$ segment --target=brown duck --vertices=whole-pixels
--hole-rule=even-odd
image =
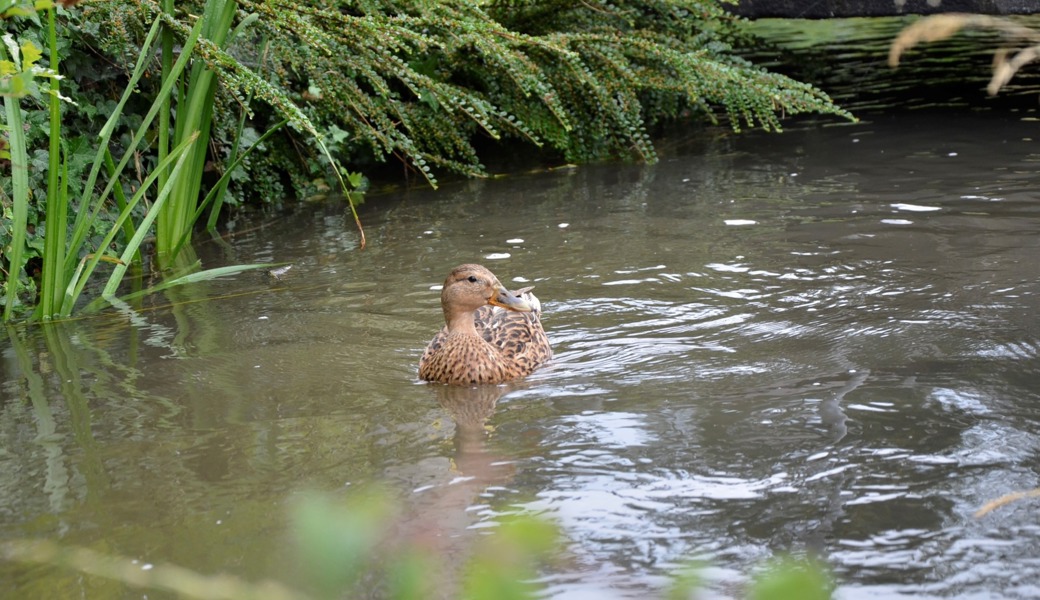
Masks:
[[[537,298],[526,288],[513,292],[508,291],[488,269],[476,264],[465,264],[455,268],[448,276],[442,288],[441,299],[446,325],[431,341],[419,362],[419,377],[424,380],[456,385],[475,384],[497,384],[526,376],[551,358],[552,352],[540,321],[541,306]]]

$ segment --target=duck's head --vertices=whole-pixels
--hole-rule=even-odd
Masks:
[[[465,313],[472,313],[481,307],[489,304],[510,310],[529,313],[533,308],[528,302],[508,291],[491,271],[482,266],[474,264],[465,264],[454,268],[445,281],[441,295],[442,305],[447,323],[451,323],[455,316]]]

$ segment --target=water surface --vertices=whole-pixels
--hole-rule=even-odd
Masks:
[[[667,141],[660,165],[604,165],[519,175],[371,198],[362,209],[370,246],[363,252],[343,206],[308,207],[263,223],[241,223],[230,245],[200,244],[206,266],[264,261],[293,263],[282,280],[255,273],[195,286],[104,317],[15,332],[3,348],[0,396],[0,531],[5,538],[44,538],[135,559],[143,565],[174,563],[199,571],[298,583],[285,509],[307,489],[336,493],[386,480],[403,501],[402,530],[426,531],[447,556],[464,556],[470,539],[508,513],[531,512],[555,519],[566,537],[567,558],[545,572],[542,584],[551,598],[645,598],[687,559],[705,559],[712,597],[740,597],[740,585],[766,558],[788,552],[819,556],[836,574],[839,598],[1022,598],[1040,595],[1040,534],[1033,501],[1016,502],[978,520],[972,513],[1001,494],[1037,487],[1040,413],[1037,144],[1034,112],[911,111],[849,125],[810,123],[780,135],[711,133]],[[416,381],[417,358],[442,321],[437,288],[452,266],[481,261],[511,286],[536,285],[557,359],[520,385],[477,392],[450,390]],[[3,564],[0,595],[10,597],[154,598],[162,595],[59,569]]]

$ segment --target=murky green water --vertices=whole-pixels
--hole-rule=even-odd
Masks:
[[[0,400],[0,536],[52,540],[136,559],[142,568],[171,563],[208,573],[300,583],[285,510],[307,490],[339,492],[386,480],[402,499],[401,535],[421,535],[446,556],[463,556],[479,530],[516,511],[543,514],[558,522],[567,540],[567,558],[546,572],[542,584],[552,598],[646,598],[687,558],[705,559],[712,597],[740,596],[740,585],[763,560],[784,552],[816,554],[835,571],[839,598],[1025,598],[1040,595],[1040,534],[1033,500],[1012,504],[978,520],[973,511],[1005,493],[1038,487],[1040,441],[1040,289],[1037,121],[1033,112],[902,112],[852,125],[806,125],[781,135],[703,136],[663,144],[669,154],[657,166],[597,166],[459,184],[371,199],[362,211],[370,246],[363,252],[342,206],[311,207],[257,227],[244,223],[228,248],[206,243],[199,250],[207,266],[262,261],[292,262],[285,279],[247,274],[182,290],[131,311],[14,333],[3,343]],[[557,359],[521,385],[476,395],[417,382],[417,357],[442,322],[436,288],[452,265],[471,261],[486,263],[507,285],[536,285]],[[52,567],[0,563],[0,596],[15,598],[156,598],[160,594]]]
[[[990,498],[1038,486],[1040,347],[1036,122],[1028,116],[957,112],[904,114],[854,125],[806,127],[783,134],[694,140],[656,166],[601,166],[459,184],[437,193],[420,191],[371,200],[363,212],[371,246],[362,252],[342,207],[311,208],[239,234],[229,248],[201,247],[207,264],[289,260],[294,266],[283,281],[252,273],[194,288],[135,312],[18,332],[4,348],[0,433],[0,525],[5,538],[46,538],[138,559],[142,565],[174,563],[204,572],[295,581],[284,509],[305,490],[338,491],[378,479],[391,482],[411,515],[401,527],[434,530],[448,552],[463,552],[475,528],[521,509],[557,519],[567,537],[570,560],[545,576],[548,593],[557,598],[642,597],[687,557],[707,559],[713,588],[725,597],[765,558],[785,551],[817,553],[836,571],[840,597],[1028,597],[1038,592],[1040,531],[1032,502],[1017,503],[979,520],[971,514]],[[451,397],[415,379],[417,356],[441,322],[436,288],[451,265],[482,261],[507,282],[537,284],[556,354],[554,364],[498,398]],[[1,583],[5,597],[144,597],[146,592],[63,570],[4,565]]]

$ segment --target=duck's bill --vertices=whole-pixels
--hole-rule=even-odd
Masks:
[[[533,309],[530,303],[523,299],[513,294],[501,286],[497,288],[496,293],[488,300],[489,304],[511,310],[521,312],[531,312]]]

